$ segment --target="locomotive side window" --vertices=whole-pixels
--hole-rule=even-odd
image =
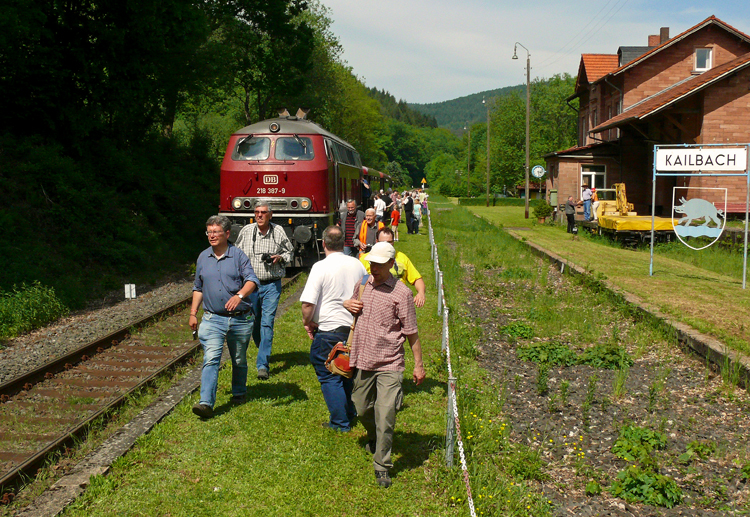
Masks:
[[[270,143],[270,139],[263,137],[247,137],[239,140],[232,157],[235,160],[265,160],[269,158]]]
[[[276,160],[285,160],[306,161],[313,160],[314,154],[312,140],[309,138],[296,136],[294,137],[282,137],[276,140],[275,155]]]

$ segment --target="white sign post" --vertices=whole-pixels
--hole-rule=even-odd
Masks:
[[[652,183],[652,214],[650,276],[653,276],[653,261],[655,218],[656,176],[680,176],[684,177],[699,176],[746,176],[746,200],[743,275],[742,288],[746,287],[748,226],[748,214],[750,210],[750,170],[748,170],[748,153],[750,149],[750,144],[711,144],[695,145],[684,144],[672,145],[654,146],[654,161]]]

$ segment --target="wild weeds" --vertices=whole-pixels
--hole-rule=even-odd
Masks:
[[[38,281],[30,285],[23,284],[19,287],[15,286],[11,292],[0,292],[0,340],[14,337],[18,335],[46,325],[68,314],[69,310],[57,297],[53,288],[41,285]]]
[[[630,368],[627,364],[623,364],[615,373],[614,386],[614,398],[619,400],[625,395],[626,391],[626,382],[629,374]]]
[[[589,377],[586,395],[583,403],[582,404],[582,417],[584,428],[588,430],[590,422],[589,418],[589,414],[590,410],[595,398],[596,389],[598,381],[598,375],[593,375]]]
[[[548,390],[549,372],[550,364],[546,362],[538,364],[538,369],[537,380],[536,385],[538,394],[542,395],[546,394]]]

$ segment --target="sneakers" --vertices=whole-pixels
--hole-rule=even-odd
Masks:
[[[236,395],[232,396],[231,401],[234,404],[244,404],[246,401],[246,395]]]
[[[365,446],[365,450],[370,454],[374,454],[376,449],[376,441],[374,440],[369,440]]]
[[[392,481],[389,475],[389,471],[381,471],[375,470],[375,474],[376,482],[380,487],[387,488],[391,486]]]
[[[213,415],[213,410],[209,405],[203,404],[197,403],[199,404],[194,405],[192,409],[193,413],[202,418],[211,418]]]
[[[267,380],[269,379],[269,375],[268,370],[267,370],[263,368],[257,370],[257,378],[260,380]]]

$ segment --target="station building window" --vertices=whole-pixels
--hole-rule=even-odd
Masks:
[[[581,165],[581,185],[589,185],[590,187],[594,187],[598,189],[606,187],[606,165]]]
[[[694,72],[702,72],[706,71],[710,69],[712,65],[712,48],[695,48],[695,61]]]

